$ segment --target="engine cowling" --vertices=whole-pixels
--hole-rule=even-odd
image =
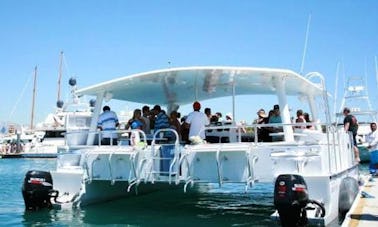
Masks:
[[[308,221],[306,212],[305,208],[309,201],[309,197],[306,183],[303,177],[299,175],[290,174],[278,175],[275,183],[274,194],[274,204],[279,214],[282,227],[283,226],[302,226],[306,225]]]
[[[50,200],[52,196],[53,190],[53,183],[51,174],[48,172],[35,170],[31,170],[26,173],[23,184],[22,188],[22,192],[25,204],[25,209],[30,210],[37,210],[43,208],[50,208],[52,205]]]

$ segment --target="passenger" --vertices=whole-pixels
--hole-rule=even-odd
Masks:
[[[146,105],[142,107],[142,118],[144,121],[143,131],[148,135],[149,134],[151,134],[150,119],[151,113],[150,115],[150,110],[149,106]]]
[[[165,113],[165,111],[161,109],[160,105],[155,105],[153,109],[153,112],[156,117],[155,120],[154,126],[154,130],[155,132],[160,129],[165,129],[170,128],[169,118],[168,117]],[[163,133],[165,138],[171,139],[170,138],[172,137],[171,133]]]
[[[201,112],[200,111],[201,107],[200,103],[196,101],[196,102],[193,103],[193,109],[194,111],[189,114],[185,121],[187,129],[188,127],[189,129],[189,139],[193,136],[200,136],[201,139],[205,139],[205,130],[204,130],[206,125],[209,125],[209,120],[205,114]]]
[[[227,113],[225,119],[226,117],[225,122],[232,122],[233,121],[233,117],[231,113]]]
[[[118,118],[115,112],[111,110],[109,106],[104,106],[103,109],[103,113],[99,116],[97,124],[97,128],[101,130],[102,131],[113,131],[115,130],[119,127],[119,123]],[[117,133],[113,132],[114,133],[108,132],[103,132],[102,135],[101,144],[104,145],[117,145],[118,137]]]
[[[143,130],[145,123],[143,118],[142,117],[142,113],[140,109],[135,109],[133,113],[133,115],[131,119],[130,119],[126,125],[126,129],[130,129],[128,128],[134,129],[138,129]]]
[[[257,134],[258,142],[271,142],[272,140],[272,139],[269,135],[269,129],[266,127],[257,127]],[[258,117],[259,118],[255,119],[253,123],[256,124],[268,124],[269,120],[267,115],[266,114],[264,109],[260,109],[257,113]]]
[[[369,149],[370,155],[370,160],[369,169],[371,174],[377,174],[378,168],[378,135],[377,126],[375,122],[371,123],[370,124],[371,131],[366,137],[366,141],[368,144],[367,149]]]
[[[216,125],[219,121],[218,116],[216,115],[212,115],[210,119],[210,124],[212,124]]]
[[[223,121],[222,114],[223,113],[218,112],[217,111],[215,115],[218,117],[218,121],[221,122]]]
[[[269,123],[272,124],[282,123],[282,118],[281,120],[279,105],[274,105],[273,109],[273,113],[269,118]],[[283,128],[279,126],[272,126],[274,127],[270,127],[270,132],[275,133],[282,132],[283,130]],[[276,136],[272,136],[272,141],[281,141],[283,138],[283,136],[278,136],[274,135]]]
[[[274,105],[273,109],[273,113],[272,116],[269,117],[269,123],[282,123],[282,118],[281,120],[279,105]]]
[[[211,109],[210,108],[206,108],[205,107],[204,112],[208,118],[210,122],[211,116],[212,118]]]
[[[310,117],[308,113],[306,112],[304,113],[303,114],[304,118],[306,122],[307,123],[313,122],[310,120]],[[311,130],[315,129],[313,125],[307,125],[306,127],[307,129],[311,129]]]
[[[356,137],[358,128],[358,123],[356,117],[351,114],[350,113],[350,109],[346,107],[345,107],[343,111],[344,117],[345,115],[344,122],[344,129],[346,132],[350,132],[352,133],[353,141],[353,147],[355,155],[355,161],[359,163],[360,162],[359,151],[357,145]]]
[[[144,123],[144,119],[142,118],[142,114],[140,109],[135,109],[133,115],[133,116],[128,122],[126,125],[126,129],[136,129],[143,130]],[[140,141],[140,133],[136,131],[132,131],[130,134],[130,145],[133,146],[138,145],[138,144]]]
[[[187,127],[185,121],[187,117],[188,116],[183,116],[180,121],[181,121],[181,139],[183,143],[188,144],[190,142],[189,139],[189,127]]]
[[[304,115],[303,110],[299,109],[296,113],[297,117],[295,121],[295,123],[306,123],[306,121]],[[293,128],[305,129],[306,127],[305,125],[301,126],[297,125]]]
[[[170,113],[170,127],[175,130],[176,130],[177,133],[179,137],[179,141],[181,141],[181,124],[178,119],[179,112],[175,111],[175,110]]]

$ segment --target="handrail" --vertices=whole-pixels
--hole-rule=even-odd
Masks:
[[[101,146],[101,142],[102,134],[106,133],[111,135],[110,139],[114,139],[113,138],[113,134],[116,134],[121,135],[125,133],[130,133],[137,132],[142,135],[142,139],[145,145],[146,143],[147,145],[147,137],[144,131],[143,131],[139,129],[130,129],[126,130],[113,130],[101,131],[97,130],[93,131],[84,131],[80,130],[67,132],[64,133],[66,142],[67,145],[67,135],[82,134],[94,134],[98,136],[98,142],[99,140],[98,146]],[[111,141],[111,146],[113,146],[112,142],[114,141],[112,140]]]
[[[178,171],[174,171],[173,168],[177,163],[179,159],[181,151],[179,148],[180,148],[180,143],[178,133],[173,129],[169,128],[165,128],[163,129],[159,129],[154,132],[153,137],[151,144],[151,156],[152,160],[161,159],[161,160],[165,158],[159,157],[158,158],[159,154],[156,148],[158,139],[162,138],[161,133],[167,133],[167,132],[171,133],[175,136],[175,140],[173,144],[174,146],[174,156],[170,163],[168,173],[168,182],[171,183],[172,179],[171,178],[173,174],[176,174],[176,180],[177,182],[178,175]],[[151,175],[156,174],[160,174],[160,171],[155,172],[154,169],[154,162],[152,161],[149,172],[148,173],[148,178],[149,180],[151,176],[154,178],[150,181],[154,182],[155,180],[156,179]],[[142,160],[142,162],[148,161],[146,160]],[[163,146],[165,145],[163,144],[159,144]]]

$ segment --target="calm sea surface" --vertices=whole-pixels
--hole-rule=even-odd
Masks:
[[[91,206],[84,208],[71,210],[44,210],[35,212],[25,211],[21,189],[25,173],[30,169],[43,170],[55,170],[55,159],[0,159],[0,226],[98,226],[102,225],[113,226],[227,226],[276,226],[275,222],[271,221],[269,215],[274,212],[273,203],[273,186],[266,184],[257,184],[255,188],[246,194],[243,186],[229,185],[221,189],[215,187],[206,193],[200,194],[183,193],[183,190],[160,192]]]
[[[246,194],[243,186],[235,185],[229,185],[220,189],[215,186],[210,190],[200,194],[185,193],[181,190],[160,192],[91,206],[84,208],[71,210],[45,210],[32,212],[24,210],[24,204],[21,191],[24,176],[27,171],[32,169],[41,170],[55,170],[55,159],[0,159],[0,226],[108,226],[225,226],[277,226],[275,222],[271,221],[269,216],[274,211],[272,194],[273,186],[268,184],[257,184],[255,188]],[[367,165],[361,165],[362,172],[367,172]]]

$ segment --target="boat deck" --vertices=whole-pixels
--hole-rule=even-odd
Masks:
[[[368,176],[365,180],[365,184],[362,187],[359,195],[356,199],[351,209],[348,213],[341,227],[363,227],[378,226],[378,176],[372,177]]]

